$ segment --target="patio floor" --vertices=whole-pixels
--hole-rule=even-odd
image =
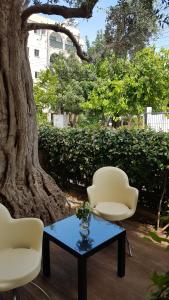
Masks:
[[[142,225],[133,221],[123,222],[128,232],[128,237],[132,246],[133,252],[133,256],[132,258],[126,255],[126,276],[122,279],[116,276],[116,268],[117,264],[116,255],[116,245],[114,244],[97,253],[88,259],[88,300],[149,300],[149,296],[151,283],[150,277],[151,273],[155,270],[159,272],[168,271],[169,267],[169,253],[160,246],[149,241],[145,241],[142,237]],[[51,278],[45,278],[41,275],[34,281],[46,291],[52,300],[77,300],[77,281],[76,258],[55,245],[51,244]],[[19,292],[21,300],[46,300],[45,296],[32,285],[29,284],[23,288],[20,288]],[[4,293],[0,295],[0,300],[7,300],[11,299],[9,293]]]

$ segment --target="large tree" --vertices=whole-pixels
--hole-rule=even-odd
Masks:
[[[56,185],[52,178],[48,176],[40,166],[38,156],[38,138],[36,122],[36,110],[33,97],[33,87],[31,74],[27,51],[27,42],[29,30],[40,29],[49,29],[57,32],[60,31],[68,35],[75,45],[78,54],[81,58],[85,58],[84,54],[76,40],[69,30],[60,25],[29,23],[28,19],[32,14],[41,13],[50,15],[53,14],[59,15],[65,18],[87,18],[91,17],[93,9],[98,0],[75,1],[65,0],[67,6],[58,5],[58,1],[48,1],[44,4],[36,0],[31,6],[27,0],[0,0],[0,202],[4,203],[10,210],[13,216],[17,217],[22,216],[34,216],[42,218],[46,224],[47,223],[59,217],[62,217],[65,211],[65,198],[61,191]],[[70,1],[74,4],[69,7]]]
[[[104,125],[110,116],[114,121],[117,121],[120,116],[130,117],[131,116],[138,116],[138,121],[140,120],[139,116],[144,113],[145,107],[149,106],[153,107],[153,111],[169,111],[169,50],[163,50],[156,52],[154,48],[146,48],[136,53],[134,58],[128,60],[120,58],[115,58],[114,55],[103,60],[98,67],[98,75],[95,87],[90,94],[88,101],[83,104],[83,108],[93,112],[99,116]]]
[[[97,34],[95,39],[91,44],[87,36],[86,37],[86,46],[88,55],[91,57],[92,62],[96,64],[100,63],[100,61],[104,58],[109,55],[109,49],[106,44],[105,35],[102,30],[98,31],[97,30]]]
[[[138,51],[144,48],[149,43],[150,39],[153,35],[157,33],[159,24],[158,19],[159,21],[158,10],[155,11],[153,3],[155,3],[155,0],[150,1],[142,0],[118,0],[117,6],[111,6],[108,13],[107,20],[105,35],[107,44],[114,52],[117,57],[127,57],[127,55],[132,55]]]
[[[57,55],[57,54],[52,55],[52,61],[49,68],[41,72],[39,76],[37,81],[34,86],[34,91],[35,101],[38,108],[39,117],[39,121],[44,120],[43,108],[50,106],[52,111],[56,113],[67,113],[69,120],[70,127],[74,127],[77,123],[79,114],[82,112],[81,104],[88,99],[88,96],[95,84],[96,75],[95,72],[95,66],[86,62],[82,63],[77,57],[74,53],[70,53],[69,57],[66,57],[62,54]]]

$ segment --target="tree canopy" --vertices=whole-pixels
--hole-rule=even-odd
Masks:
[[[62,114],[66,112],[69,116],[69,120],[72,126],[74,126],[76,122],[77,117],[82,110],[81,104],[88,99],[88,95],[93,88],[96,79],[95,68],[93,64],[82,63],[73,53],[67,58],[61,54],[57,55],[55,53],[52,57],[52,61],[49,69],[42,71],[39,77],[37,82],[34,86],[35,101],[36,101],[41,121],[43,115],[41,112],[44,107],[49,107],[50,105],[51,110],[57,113],[62,113]],[[72,119],[74,120],[72,124]]]
[[[82,113],[89,122],[95,119],[101,121],[104,125],[110,117],[117,122],[121,116],[125,117],[142,114],[147,106],[151,106],[154,111],[168,111],[169,99],[169,50],[163,50],[156,52],[154,48],[145,48],[137,53],[132,59],[117,58],[114,54],[110,54],[106,57],[100,58],[99,63],[95,62],[91,64],[80,62],[73,53],[67,58],[62,55],[54,55],[49,69],[41,73],[37,82],[34,87],[36,104],[41,117],[43,116],[42,112],[42,108],[50,106],[54,112],[62,113],[66,112],[70,118],[70,123],[73,116],[74,122],[72,126],[76,125],[77,116]]]
[[[111,7],[108,13],[106,27],[105,36],[106,42],[113,51],[117,57],[125,57],[128,55],[132,56],[133,54],[142,49],[147,45],[151,37],[157,32],[158,28],[157,16],[154,12],[153,1],[149,1],[135,0],[127,1],[129,0],[119,0],[116,6]]]
[[[100,63],[97,69],[97,81],[95,87],[90,94],[88,100],[82,105],[84,109],[95,111],[103,121],[103,123],[110,117],[116,121],[120,116],[139,115],[144,112],[145,107],[150,106],[152,107],[154,111],[165,111],[169,109],[169,50],[162,50],[157,54],[153,48],[146,48],[137,53],[133,59],[129,60],[117,58],[113,55],[106,58]]]

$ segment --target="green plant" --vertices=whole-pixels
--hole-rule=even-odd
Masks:
[[[113,53],[102,60],[97,67],[97,77],[95,85],[91,91],[87,100],[81,104],[81,107],[86,110],[97,114],[104,124],[110,116],[115,120],[118,120],[122,115],[129,119],[133,116],[137,117],[139,123],[140,114],[144,114],[145,107],[149,106],[153,107],[153,111],[167,111],[168,107],[169,91],[168,87],[169,77],[169,50],[163,49],[158,52],[157,53],[153,47],[149,48],[146,48],[139,52],[131,59],[116,58]]]
[[[85,222],[87,222],[89,214],[91,213],[91,208],[89,202],[84,202],[82,206],[78,208],[77,207],[76,214],[77,218],[84,221]]]
[[[169,272],[167,272],[163,274],[159,274],[155,272],[152,276],[152,280],[154,284],[156,287],[156,291],[152,293],[150,300],[168,300],[169,298]]]
[[[150,300],[168,300],[169,298],[169,270],[168,272],[161,274],[156,273],[158,272],[154,272],[151,278],[155,287],[155,291],[152,292]],[[167,238],[162,238],[155,232],[150,232],[150,234],[149,234],[152,239],[159,243],[164,242],[168,243],[168,245],[169,245],[169,239]],[[169,246],[168,246],[167,248],[169,251]]]
[[[79,60],[75,54],[71,54],[67,58],[62,54],[53,54],[52,59],[50,66],[47,70],[41,72],[38,79],[34,86],[34,94],[36,103],[38,110],[38,115],[42,113],[43,115],[43,108],[50,107],[51,110],[62,114],[66,112],[69,116],[69,123],[73,128],[76,124],[78,119],[78,115],[82,112],[82,107],[79,105],[82,103],[88,98],[88,95],[95,84],[95,66],[87,63],[83,63]]]

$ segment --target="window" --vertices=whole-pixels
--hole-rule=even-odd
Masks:
[[[65,50],[75,50],[74,44],[73,43],[70,38],[67,38],[65,44]]]
[[[63,44],[62,39],[60,35],[61,34],[56,33],[52,32],[54,33],[51,33],[49,40],[49,45],[53,48],[63,49]]]
[[[35,78],[38,78],[39,72],[35,71]]]
[[[35,49],[34,50],[34,55],[35,57],[39,57],[39,50]]]

